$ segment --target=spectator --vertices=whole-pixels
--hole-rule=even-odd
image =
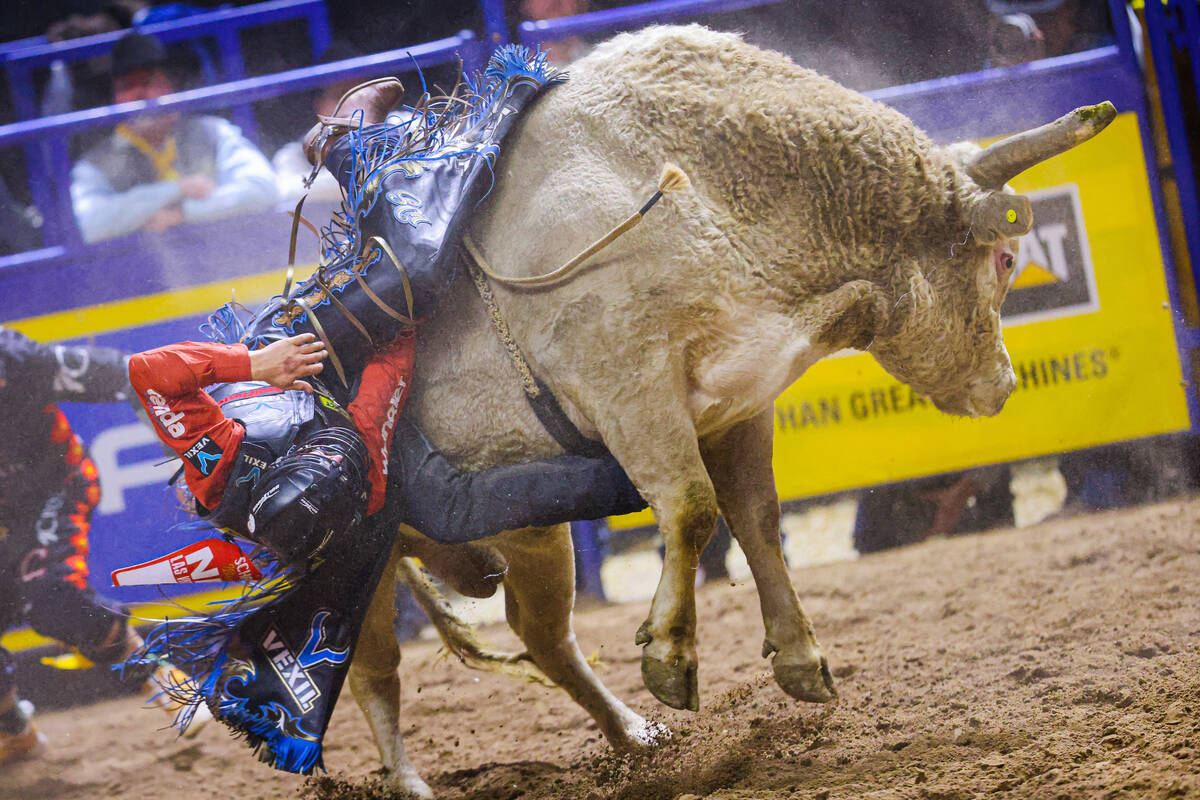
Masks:
[[[988,67],[1007,67],[1039,59],[1045,57],[1045,41],[1042,33],[1031,16],[1025,13],[1003,15],[993,19],[990,25]]]
[[[138,231],[158,232],[183,223],[209,221],[269,209],[277,198],[274,173],[267,159],[230,122],[214,116],[183,116],[176,113],[141,116],[120,125],[105,141],[88,152],[72,169],[71,197],[84,241],[93,242]],[[176,90],[166,70],[163,46],[153,37],[131,32],[118,41],[112,52],[112,84],[115,103],[157,99]]]
[[[521,0],[519,8],[521,16],[526,20],[536,21],[583,14],[590,10],[588,0]],[[549,42],[544,45],[552,63],[562,65],[582,56],[588,48],[587,43],[577,35]]]
[[[1004,66],[1022,63],[1039,58],[1052,57],[1080,51],[1111,43],[1113,36],[1104,3],[1086,0],[987,0],[988,9],[994,17],[989,58],[994,66]]]

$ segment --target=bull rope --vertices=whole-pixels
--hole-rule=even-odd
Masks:
[[[548,273],[536,276],[514,277],[499,275],[489,266],[480,249],[468,233],[462,236],[463,245],[481,272],[492,280],[507,286],[530,289],[535,288],[539,289],[552,287],[572,278],[580,265],[637,225],[664,194],[689,189],[692,183],[683,170],[668,161],[661,170],[657,191],[639,210],[563,265]]]
[[[534,375],[519,346],[515,341],[491,290],[487,277],[469,251],[463,250],[464,259],[477,291],[484,303],[493,327],[520,379],[527,401],[535,415],[552,438],[569,454],[592,457],[601,457],[607,451],[602,443],[584,436],[563,410],[550,388]]]

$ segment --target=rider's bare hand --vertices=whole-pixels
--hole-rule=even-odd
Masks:
[[[215,191],[217,185],[213,179],[202,174],[181,177],[178,182],[181,192],[185,197],[193,199],[205,199]]]
[[[311,332],[276,341],[264,348],[250,351],[251,373],[252,380],[263,381],[279,388],[312,392],[312,386],[301,379],[322,372],[322,361],[329,355],[324,345]]]

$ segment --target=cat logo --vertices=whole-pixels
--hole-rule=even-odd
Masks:
[[[1005,325],[1098,311],[1100,306],[1078,190],[1074,183],[1028,193],[1033,207],[1035,225],[1032,230],[1022,237],[1012,284],[1003,308]]]

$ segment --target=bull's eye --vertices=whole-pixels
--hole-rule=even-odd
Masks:
[[[1006,253],[1003,257],[1002,262],[1005,270],[1010,271],[1014,268],[1014,258],[1012,254],[1008,254]]]

